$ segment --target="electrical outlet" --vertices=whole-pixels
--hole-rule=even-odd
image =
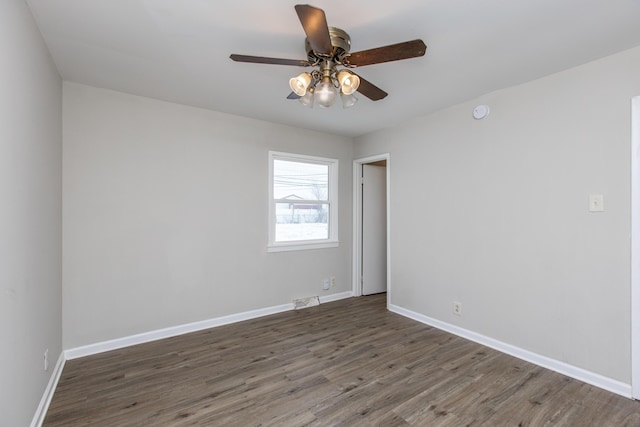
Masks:
[[[328,290],[330,287],[330,280],[328,278],[324,278],[326,279],[323,279],[323,290]]]
[[[332,287],[332,288],[336,286],[336,280],[335,276],[331,276],[330,281],[330,287]]]
[[[48,350],[47,348],[44,352],[44,371],[48,371],[49,365],[48,354]]]
[[[453,302],[453,313],[456,315],[461,316],[462,314],[462,304],[459,302]]]

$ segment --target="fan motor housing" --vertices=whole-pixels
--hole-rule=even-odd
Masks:
[[[336,62],[341,63],[341,58],[350,51],[350,36],[344,30],[334,27],[328,27],[330,37],[333,48],[333,51],[330,58]],[[311,47],[307,39],[305,37],[305,48],[309,62],[316,63],[327,58],[321,55],[318,55]]]

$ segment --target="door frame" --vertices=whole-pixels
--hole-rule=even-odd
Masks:
[[[631,116],[631,239],[631,335],[631,391],[633,399],[640,399],[640,96],[632,97]]]
[[[390,174],[391,161],[389,152],[381,154],[360,158],[353,161],[353,233],[352,292],[353,296],[362,296],[362,238],[362,188],[361,184],[362,168],[364,164],[385,160],[386,164],[386,223],[387,245],[386,252],[387,274],[387,306],[390,304],[392,287],[391,282],[391,192]]]

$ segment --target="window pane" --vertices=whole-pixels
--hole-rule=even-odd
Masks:
[[[276,242],[329,239],[329,204],[306,204],[293,202],[291,203],[276,203],[276,212],[275,237]]]
[[[273,193],[274,199],[309,200],[328,200],[328,192],[329,166],[327,165],[280,160],[274,159],[274,172]]]
[[[307,155],[269,151],[269,169],[270,173],[269,192],[271,198],[269,208],[269,235],[268,252],[274,252],[334,247],[338,247],[338,217],[337,213],[338,203],[338,160]]]

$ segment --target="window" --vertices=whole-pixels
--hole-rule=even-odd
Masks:
[[[269,252],[332,247],[338,246],[338,160],[309,156],[276,152],[269,152]]]

